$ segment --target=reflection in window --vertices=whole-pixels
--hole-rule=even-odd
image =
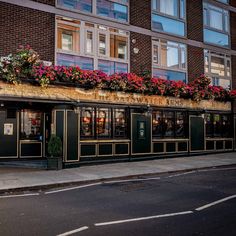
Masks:
[[[214,136],[216,137],[221,136],[221,124],[220,115],[218,114],[214,114],[213,117],[213,128]]]
[[[92,54],[94,50],[93,49],[93,32],[91,31],[87,31],[86,40],[86,53]]]
[[[128,71],[128,65],[126,63],[122,63],[110,61],[102,60],[98,60],[98,70],[100,70],[104,72],[109,75],[116,73],[114,72],[119,73],[127,73]]]
[[[206,133],[206,137],[211,137],[212,135],[212,131],[213,125],[212,121],[211,114],[206,114],[205,117],[205,125]]]
[[[63,7],[76,10],[87,12],[92,12],[92,0],[57,0],[57,5]]]
[[[126,114],[125,109],[114,109],[114,136],[117,137],[123,137],[123,138],[127,137],[127,125]]]
[[[229,47],[229,36],[225,34],[219,33],[221,32],[216,32],[208,29],[204,29],[204,42],[207,42],[212,44],[219,45],[225,47]]]
[[[163,124],[162,129],[163,127],[163,133],[164,137],[173,137],[174,135],[174,112],[163,112]]]
[[[152,115],[152,119],[153,131],[153,136],[160,137],[162,136],[162,112],[160,111],[154,111]]]
[[[106,0],[97,0],[97,13],[98,15],[108,17],[119,20],[120,21],[127,22],[128,20],[128,7],[125,5],[124,5],[110,1]],[[125,4],[127,4],[126,2]]]
[[[82,108],[81,113],[81,137],[94,137],[94,108]]]
[[[116,35],[111,34],[110,37],[110,57],[117,58],[125,60],[127,60],[127,46],[128,42],[127,41],[127,37],[124,37]]]
[[[106,49],[107,51],[106,47],[107,49],[106,40],[106,35],[104,34],[99,34],[99,54],[102,55],[106,55]]]
[[[42,122],[43,113],[41,112],[30,110],[21,110],[21,139],[38,140],[42,141],[43,133],[43,120]]]
[[[97,136],[104,137],[111,137],[111,110],[107,108],[98,108],[96,114],[96,126]]]
[[[185,121],[185,117],[183,112],[176,112],[176,137],[184,137],[185,135],[185,124],[184,126]]]
[[[229,115],[223,115],[222,118],[222,136],[225,137],[229,137],[227,138],[231,137],[231,132],[232,134],[231,129],[232,129],[231,126],[231,119]]]

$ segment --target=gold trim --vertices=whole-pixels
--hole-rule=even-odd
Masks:
[[[132,140],[81,140],[80,143],[109,143],[107,142],[114,143],[119,142],[120,143],[125,142],[129,142]]]
[[[43,154],[42,151],[42,142],[38,141],[24,140],[20,140],[20,157],[23,158],[31,158],[31,157],[35,158],[39,158],[42,157],[40,158],[44,157],[42,155]],[[21,149],[22,144],[33,144],[34,143],[40,143],[41,145],[41,155],[40,156],[22,156],[21,153],[22,155],[21,151],[22,147]]]

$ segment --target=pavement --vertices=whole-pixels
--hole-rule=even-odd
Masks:
[[[45,189],[65,186],[70,185],[86,184],[116,179],[136,178],[147,175],[157,175],[167,173],[188,171],[218,167],[236,165],[236,152],[229,153],[214,154],[208,155],[192,156],[173,158],[159,159],[144,161],[127,162],[88,166],[82,166],[77,168],[65,169],[56,171],[14,168],[0,167],[0,193],[34,190]]]

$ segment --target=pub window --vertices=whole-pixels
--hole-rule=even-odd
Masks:
[[[154,111],[152,115],[153,132],[153,136],[157,137],[161,137],[162,135],[162,112],[160,111]]]
[[[212,124],[212,118],[211,114],[206,114],[205,117],[205,123],[206,129],[205,127],[206,131],[206,137],[212,137],[213,133],[212,135],[213,122]]]
[[[231,137],[231,117],[228,115],[222,115],[222,136],[225,137]]]
[[[176,126],[176,133],[175,131],[176,137],[185,137],[185,116],[184,112],[176,112],[176,123],[175,128]]]
[[[163,136],[166,137],[174,137],[174,112],[163,112],[163,127],[162,125],[163,132]]]
[[[81,137],[84,138],[93,138],[94,136],[94,108],[82,108],[81,113]]]
[[[26,140],[37,140],[42,141],[43,135],[43,122],[42,120],[43,114],[42,112],[24,109],[25,110],[21,110],[21,133],[20,138]]]
[[[218,137],[221,136],[221,118],[219,114],[214,114],[213,117],[213,131],[214,137]]]
[[[114,135],[115,137],[126,138],[127,136],[127,127],[126,110],[124,109],[114,109]]]
[[[108,138],[111,137],[111,109],[107,108],[98,108],[96,112],[96,132],[98,137],[104,137]]]

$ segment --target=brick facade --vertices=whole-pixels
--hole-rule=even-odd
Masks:
[[[151,1],[149,0],[130,0],[130,24],[136,26],[141,27],[147,29],[151,29]]]
[[[130,35],[130,61],[131,67],[130,65],[130,70],[132,73],[141,74],[145,71],[147,71],[151,73],[152,67],[152,56],[151,58],[152,52],[151,54],[152,48],[152,40],[150,36],[145,35],[137,33],[131,32]],[[134,52],[134,48],[138,48],[140,50],[139,51],[136,55]],[[134,42],[133,44],[132,40],[136,40],[135,44]]]
[[[194,79],[198,77],[202,74],[204,74],[204,50],[201,48],[196,47],[192,46],[188,46],[187,52],[188,54],[188,82],[190,82],[194,80]]]
[[[188,39],[194,40],[198,41],[203,42],[203,9],[202,0],[187,0],[186,15],[187,13],[187,33]]]
[[[230,12],[230,25],[231,29],[230,27],[231,41],[231,46],[232,50],[236,50],[236,13],[232,12]]]
[[[55,1],[57,0],[32,0],[32,1],[41,3],[53,6],[55,6]]]
[[[236,7],[236,0],[230,0],[230,5],[234,7]]]
[[[0,2],[0,26],[1,30],[0,45],[0,56],[5,56],[9,54],[15,52],[19,45],[26,45],[28,44],[40,54],[40,59],[54,62],[55,28],[55,15],[49,13],[43,12],[6,3]]]

